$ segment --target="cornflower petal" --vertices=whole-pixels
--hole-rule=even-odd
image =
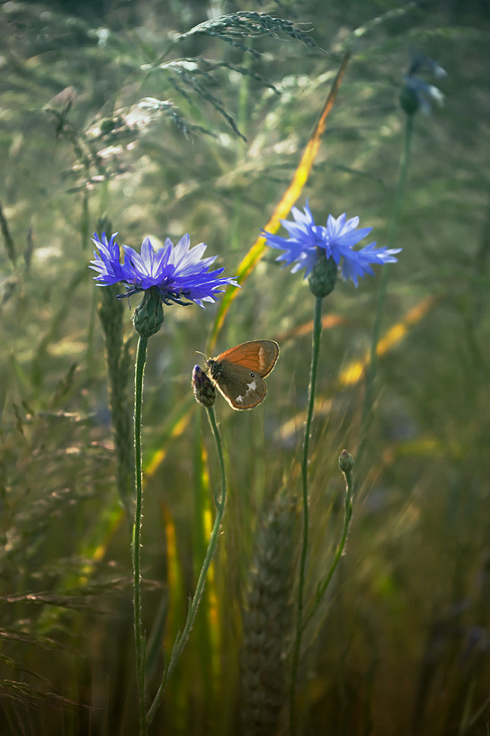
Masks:
[[[396,249],[376,248],[376,243],[374,242],[362,248],[360,251],[353,251],[349,254],[344,254],[341,272],[345,280],[351,279],[357,287],[358,283],[357,276],[363,277],[367,274],[374,275],[374,272],[370,264],[377,263],[381,264],[388,263],[393,263],[397,261],[393,254],[399,253],[402,249]],[[352,254],[356,255],[352,259]]]
[[[162,301],[167,304],[173,303],[186,304],[193,302],[204,308],[203,302],[214,302],[216,293],[222,291],[227,285],[240,286],[233,278],[218,278],[224,269],[208,270],[217,257],[201,258],[207,247],[203,242],[191,249],[189,235],[184,235],[175,246],[168,237],[163,247],[155,251],[149,238],[144,239],[139,253],[129,246],[124,246],[124,263],[120,263],[119,247],[112,237],[109,243],[104,233],[101,241],[95,234],[94,241],[100,253],[94,253],[95,258],[90,267],[100,274],[94,278],[102,285],[121,282],[126,286],[127,292],[119,297],[126,297],[152,288],[156,289]]]
[[[94,251],[94,260],[90,262],[90,268],[98,272],[99,275],[94,278],[100,286],[105,286],[117,283],[123,280],[125,273],[123,267],[120,263],[120,251],[119,246],[115,240],[117,233],[112,235],[108,242],[105,232],[102,235],[100,240],[95,232],[92,240],[97,247],[99,252]]]
[[[327,258],[331,258],[340,269],[341,274],[346,280],[350,279],[357,287],[359,277],[374,273],[370,264],[397,262],[393,255],[402,249],[377,248],[374,242],[357,251],[352,248],[372,231],[371,227],[358,228],[359,216],[348,219],[345,212],[337,218],[329,215],[325,226],[316,226],[307,203],[303,214],[293,207],[292,212],[295,222],[281,221],[291,237],[287,238],[264,232],[267,245],[285,251],[275,259],[288,266],[292,264],[292,274],[304,268],[304,279],[310,274],[319,258],[319,249],[324,249]]]
[[[436,78],[443,78],[447,76],[447,72],[434,60],[419,52],[412,52],[408,75],[411,76],[415,75],[418,71],[429,71],[435,74]]]

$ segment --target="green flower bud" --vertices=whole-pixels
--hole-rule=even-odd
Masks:
[[[344,449],[341,453],[339,457],[338,463],[340,470],[344,473],[349,473],[353,470],[355,463],[354,459],[348,451]]]
[[[134,327],[140,336],[147,338],[155,334],[161,328],[164,318],[161,296],[155,288],[145,290],[143,299],[135,310],[133,320]]]
[[[323,248],[317,247],[317,260],[308,279],[311,293],[316,297],[323,298],[333,291],[337,279],[338,267],[334,260],[326,257],[326,253]]]
[[[419,96],[418,96],[416,91],[407,85],[403,87],[401,91],[399,96],[400,104],[405,113],[410,116],[416,113],[420,106]]]

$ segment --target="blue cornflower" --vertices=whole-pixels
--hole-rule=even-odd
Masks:
[[[152,289],[156,291],[164,304],[176,303],[186,305],[193,302],[204,308],[203,302],[214,302],[215,293],[222,291],[227,284],[239,286],[233,278],[217,278],[225,269],[208,270],[217,257],[201,258],[207,248],[203,242],[191,249],[189,234],[184,235],[175,246],[168,237],[163,247],[155,251],[148,237],[142,243],[140,254],[129,246],[124,246],[124,262],[120,264],[120,250],[114,235],[108,241],[104,232],[101,239],[94,233],[93,241],[98,249],[98,253],[94,251],[94,259],[89,267],[99,273],[94,278],[101,287],[121,282],[127,287],[127,293],[118,296],[121,298]]]
[[[420,72],[429,72],[435,75],[436,78],[443,78],[447,76],[446,72],[438,63],[426,56],[420,53],[412,53],[411,60],[407,74],[403,75],[405,85],[400,95],[401,104],[404,110],[408,115],[412,115],[421,107],[423,111],[428,115],[431,111],[431,101],[435,102],[442,107],[444,100],[444,96],[440,89],[428,83],[416,75]]]
[[[328,259],[332,259],[336,265],[340,267],[340,273],[345,280],[350,279],[358,287],[358,277],[363,277],[367,274],[374,274],[370,264],[396,262],[394,255],[402,249],[375,248],[376,243],[374,242],[357,251],[353,250],[354,246],[373,229],[369,227],[357,229],[359,222],[359,216],[346,220],[346,213],[337,218],[329,214],[326,227],[315,224],[307,201],[302,214],[296,207],[291,208],[295,223],[281,219],[281,224],[288,230],[290,238],[286,238],[265,232],[267,246],[285,250],[276,260],[284,261],[285,265],[295,264],[292,269],[293,273],[305,268],[305,279],[323,255]]]
[[[117,233],[113,234],[108,242],[105,232],[102,235],[102,241],[98,237],[94,232],[93,242],[97,245],[99,251],[99,255],[94,251],[95,260],[91,262],[90,268],[99,272],[100,275],[93,278],[97,281],[102,282],[99,284],[105,286],[114,284],[123,281],[125,277],[125,273],[120,261],[120,251],[119,246],[115,240]]]

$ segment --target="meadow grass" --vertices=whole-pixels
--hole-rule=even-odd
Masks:
[[[229,5],[218,19],[203,5],[145,0],[130,4],[4,3],[0,8],[2,114],[0,118],[0,298],[3,356],[0,362],[0,734],[136,734],[143,709],[151,710],[149,734],[281,734],[486,736],[490,728],[488,498],[489,459],[488,166],[488,10],[477,2],[440,6],[394,3],[248,5],[246,14]],[[137,339],[131,322],[140,297],[117,301],[124,287],[96,288],[90,275],[91,234],[103,230],[136,248],[147,234],[157,247],[188,232],[193,243],[205,242],[229,277],[240,275],[242,288],[205,307],[164,306],[164,326],[148,341],[142,413],[141,639],[145,638],[144,700],[139,709],[133,625],[133,378]],[[275,261],[278,252],[261,244],[260,231],[307,200],[320,225],[331,215],[359,216],[380,246],[402,247],[396,265],[378,267],[356,287],[340,279],[322,306],[319,356],[307,465],[303,453],[310,370],[314,299],[306,281]],[[228,496],[200,604],[167,681],[164,676],[188,615],[219,507],[222,471],[205,413],[194,401],[190,380],[197,350],[210,354],[258,337],[278,340],[282,350],[263,404],[250,412],[233,412],[219,395],[214,408],[222,444]],[[445,91],[445,107],[414,114],[402,199],[396,197],[407,118],[398,101],[413,48],[436,60],[449,72],[446,79],[425,78]],[[297,624],[303,532],[302,465],[307,474],[309,511],[300,639]],[[344,447],[355,458],[353,497],[337,464]],[[324,128],[317,124],[340,67],[344,70]],[[284,213],[279,209],[288,191],[293,198]]]

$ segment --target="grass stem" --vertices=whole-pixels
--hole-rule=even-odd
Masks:
[[[215,497],[216,507],[216,515],[206,554],[201,569],[195,591],[190,604],[186,622],[182,634],[177,634],[168,664],[163,675],[162,681],[148,713],[146,721],[148,725],[153,721],[168,681],[173,672],[182,653],[194,624],[203,592],[208,571],[217,545],[222,518],[224,513],[226,497],[226,477],[221,438],[213,407],[208,407],[207,412],[217,449],[221,478],[221,495]]]
[[[346,483],[344,507],[344,520],[342,534],[331,565],[324,579],[320,582],[318,586],[315,600],[308,614],[303,623],[303,632],[315,614],[324,596],[334,574],[343,553],[348,534],[352,513],[353,485],[353,477],[352,470],[341,470],[344,474]]]
[[[136,651],[136,661],[139,725],[140,736],[146,736],[148,731],[146,717],[145,694],[145,638],[142,626],[141,579],[140,561],[142,514],[142,459],[141,438],[144,371],[146,360],[148,338],[140,336],[138,341],[135,371],[134,443],[135,447],[135,482],[136,488],[134,522],[133,528],[132,549],[134,600],[134,628]]]
[[[302,465],[302,495],[303,517],[303,529],[299,576],[296,625],[289,699],[289,723],[291,736],[295,733],[296,721],[296,710],[295,706],[298,672],[303,624],[304,588],[305,584],[309,526],[308,493],[308,472],[309,444],[314,405],[317,370],[322,324],[321,314],[322,310],[322,297],[315,297],[315,303],[313,333],[308,405],[304,439]]]

